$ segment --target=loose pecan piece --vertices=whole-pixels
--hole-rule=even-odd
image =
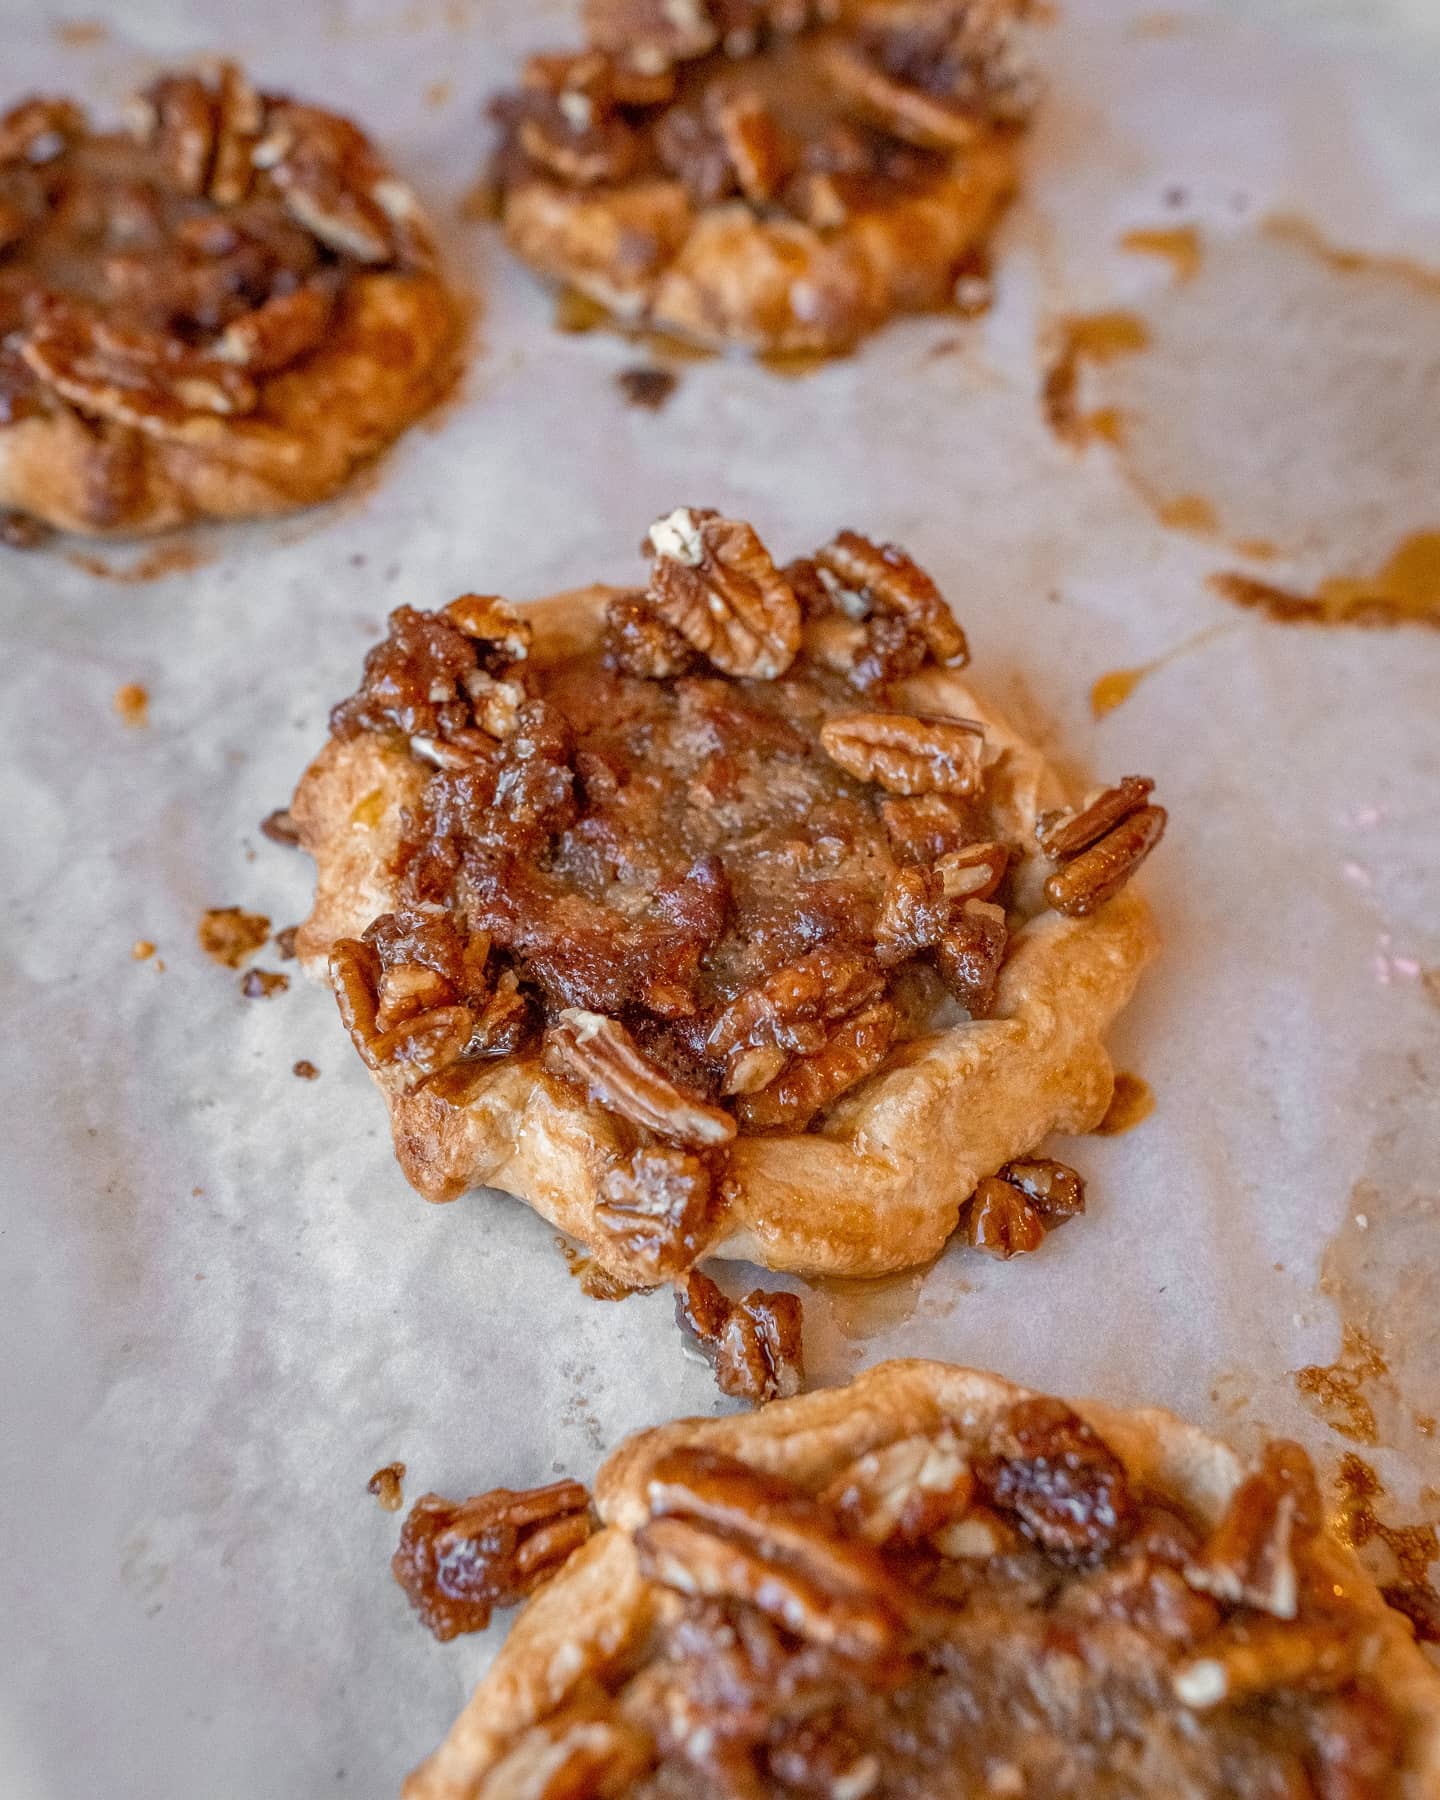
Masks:
[[[1120,890],[1159,842],[1167,824],[1166,810],[1146,802],[1154,784],[1148,778],[1126,777],[1117,786],[1103,791],[1077,812],[1044,814],[1036,823],[1036,839],[1050,860],[1061,865],[1045,884],[1045,895],[1053,909],[1075,917],[1085,917]]]
[[[676,1291],[676,1312],[679,1323],[691,1332],[714,1367],[719,1388],[725,1394],[757,1404],[798,1394],[803,1383],[802,1303],[794,1294],[754,1289],[738,1302],[730,1302],[712,1280],[693,1268]]]
[[[999,1177],[986,1177],[978,1183],[965,1212],[963,1228],[966,1240],[972,1247],[1003,1260],[1038,1249],[1045,1239],[1045,1225],[1039,1211],[1019,1188]]]
[[[1369,1649],[1366,1636],[1350,1628],[1318,1622],[1296,1622],[1271,1619],[1248,1619],[1232,1623],[1175,1671],[1172,1686],[1181,1703],[1195,1710],[1242,1702],[1258,1695],[1294,1690],[1313,1692],[1341,1688],[1355,1676]]]
[[[1319,1530],[1321,1505],[1312,1466],[1300,1445],[1284,1440],[1266,1445],[1259,1468],[1239,1484],[1202,1549],[1184,1568],[1188,1584],[1232,1605],[1248,1605],[1285,1620],[1295,1619],[1299,1604],[1299,1582],[1294,1552]]]
[[[835,715],[821,727],[820,742],[833,762],[858,779],[873,781],[890,793],[908,796],[941,793],[964,796],[978,792],[983,780],[981,756],[984,740],[983,727],[974,721],[889,712]]]
[[[603,1179],[595,1215],[597,1224],[636,1262],[657,1279],[684,1270],[698,1252],[710,1199],[710,1179],[704,1165],[696,1156],[671,1148],[651,1146],[637,1149],[626,1165],[610,1170]]]
[[[493,1609],[514,1606],[552,1576],[590,1534],[589,1493],[579,1482],[564,1480],[536,1489],[517,1491],[497,1488],[457,1504],[432,1493],[420,1497],[406,1519],[392,1564],[393,1574],[428,1628],[441,1641],[488,1626]]]
[[[21,102],[0,116],[0,166],[11,163],[42,164],[53,160],[63,152],[69,140],[86,130],[86,119],[83,110],[68,100],[60,98],[34,97]]]
[[[903,1438],[863,1455],[833,1479],[819,1496],[856,1535],[880,1547],[895,1541],[914,1546],[966,1514],[975,1486],[965,1448],[948,1425],[936,1432]]]
[[[720,670],[733,676],[775,679],[789,667],[799,649],[801,624],[799,602],[750,526],[707,510],[680,508],[653,525],[648,537],[654,560],[647,597],[659,614]]]
[[[1035,1395],[1012,1405],[991,1430],[987,1454],[976,1463],[978,1486],[996,1508],[1015,1515],[1026,1533],[1051,1553],[1077,1559],[1102,1558],[1132,1533],[1136,1519],[1124,1466],[1090,1426],[1060,1400]]]
[[[675,1083],[642,1051],[625,1027],[616,1020],[577,1008],[565,1008],[546,1036],[543,1057],[546,1069],[578,1085],[600,1106],[673,1142],[694,1147],[713,1146],[729,1142],[736,1135],[736,1122],[729,1114]]]
[[[878,544],[853,531],[845,530],[816,552],[814,560],[831,575],[845,594],[857,596],[867,610],[871,607],[910,623],[920,632],[934,660],[946,667],[964,667],[970,658],[966,638],[933,580],[896,544]]]
[[[643,1568],[652,1578],[691,1596],[747,1601],[797,1636],[867,1661],[894,1652],[902,1635],[903,1596],[875,1549],[842,1531],[832,1513],[788,1482],[758,1472],[731,1456],[691,1446],[675,1449],[657,1460],[648,1483],[651,1518],[635,1536]]]
[[[765,1087],[739,1097],[738,1112],[742,1124],[753,1131],[784,1127],[800,1130],[849,1089],[879,1068],[890,1048],[896,1024],[895,1007],[886,999],[869,1004],[833,1027],[821,1050],[796,1062]]]
[[[221,361],[242,367],[252,374],[267,375],[286,367],[316,348],[323,341],[334,310],[334,295],[329,283],[314,279],[287,293],[274,295],[258,307],[231,322],[210,347],[210,353]]]

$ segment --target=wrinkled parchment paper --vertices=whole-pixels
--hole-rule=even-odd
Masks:
[[[1374,1389],[1391,1517],[1423,1517],[1437,1446],[1413,1423],[1433,1385],[1440,1017],[1436,999],[1440,632],[1288,629],[1227,607],[1203,582],[1234,559],[1214,542],[1165,530],[1107,454],[1057,444],[1037,410],[1037,334],[1054,314],[1144,302],[1168,275],[1115,247],[1124,229],[1190,219],[1231,242],[1273,209],[1305,215],[1341,244],[1440,261],[1439,17],[1429,0],[1236,0],[1156,15],[1123,0],[1070,0],[1040,39],[1053,90],[1036,139],[1028,194],[1004,231],[997,307],[982,323],[916,320],[801,382],[728,361],[686,363],[672,404],[654,416],[623,407],[613,377],[645,354],[610,335],[557,336],[548,298],[457,205],[481,163],[480,102],[525,49],[572,35],[570,8],[476,0],[130,0],[98,34],[42,0],[7,0],[5,86],[73,88],[111,106],[161,59],[225,47],[263,80],[353,112],[380,135],[441,218],[459,275],[483,300],[474,363],[459,400],[407,439],[356,498],[298,521],[200,535],[200,566],[141,583],[96,577],[55,550],[0,554],[7,1102],[0,1298],[4,1655],[0,1660],[0,1789],[13,1800],[386,1796],[445,1728],[503,1630],[438,1647],[414,1624],[386,1569],[397,1526],[365,1490],[377,1465],[404,1460],[407,1495],[587,1475],[626,1431],[719,1402],[707,1370],[682,1355],[664,1293],[609,1306],[585,1299],[539,1219],[494,1196],[428,1208],[392,1164],[382,1108],[320,990],[250,1001],[195,945],[201,910],[236,903],[287,926],[305,911],[309,865],[255,830],[288,793],[391,605],[438,605],[466,586],[528,597],[593,577],[629,579],[644,525],[677,503],[713,504],[746,515],[788,557],[846,523],[905,542],[951,594],[972,638],[977,678],[1071,767],[1153,773],[1172,812],[1171,837],[1147,873],[1166,952],[1113,1038],[1118,1062],[1153,1085],[1157,1110],[1131,1135],[1056,1145],[1090,1177],[1093,1210],[1029,1259],[1002,1266],[962,1252],[875,1297],[820,1295],[808,1310],[812,1377],[830,1382],[883,1355],[926,1353],[992,1366],[1056,1390],[1170,1404],[1248,1444],[1263,1430],[1298,1433],[1330,1471],[1348,1444],[1298,1399],[1291,1371],[1335,1360],[1345,1308],[1365,1310],[1396,1374]],[[1089,713],[1090,683],[1199,638],[1099,723]],[[149,689],[150,724],[129,728],[111,707],[122,683]],[[1319,1290],[1322,1257],[1336,1236],[1348,1271],[1338,1304]]]

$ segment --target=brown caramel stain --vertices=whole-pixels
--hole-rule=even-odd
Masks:
[[[1420,1642],[1440,1642],[1440,1598],[1428,1572],[1440,1555],[1440,1537],[1433,1522],[1392,1527],[1377,1516],[1376,1504],[1386,1492],[1373,1468],[1353,1452],[1345,1454],[1336,1476],[1337,1506],[1333,1524],[1338,1539],[1357,1552],[1379,1545],[1387,1555],[1388,1567],[1381,1579],[1381,1591],[1388,1604],[1409,1618]]]
[[[201,917],[197,930],[197,939],[202,950],[215,961],[234,970],[266,942],[270,933],[270,920],[263,915],[248,913],[236,906],[208,909]]]
[[[1160,11],[1153,11],[1139,15],[1128,24],[1127,35],[1139,39],[1158,39],[1181,35],[1187,30],[1187,20],[1181,15]]]
[[[1100,676],[1092,686],[1090,698],[1092,715],[1097,720],[1106,716],[1125,702],[1156,665],[1144,664],[1108,671]]]
[[[625,1283],[604,1269],[578,1246],[565,1237],[557,1235],[553,1240],[566,1262],[568,1272],[579,1284],[583,1293],[589,1298],[607,1302],[620,1301],[641,1290]]]
[[[397,1460],[376,1470],[367,1483],[367,1492],[376,1497],[384,1511],[393,1513],[399,1511],[403,1504],[403,1482],[407,1471],[405,1463]]]
[[[1082,414],[1078,400],[1082,365],[1108,363],[1144,350],[1151,339],[1146,323],[1134,313],[1117,310],[1062,318],[1053,329],[1054,346],[1043,377],[1041,398],[1045,417],[1056,435],[1076,445],[1087,441],[1094,429],[1095,413]],[[1114,408],[1108,410],[1119,430],[1119,412]]]
[[[1295,1372],[1296,1387],[1320,1418],[1340,1435],[1367,1446],[1379,1443],[1375,1408],[1366,1390],[1367,1384],[1388,1376],[1388,1366],[1377,1346],[1362,1328],[1346,1321],[1342,1326],[1341,1356],[1332,1365],[1305,1367]]]
[[[1264,220],[1262,230],[1270,239],[1302,248],[1338,273],[1357,275],[1381,274],[1403,281],[1418,290],[1433,295],[1440,295],[1440,271],[1406,257],[1353,250],[1336,244],[1310,221],[1299,215],[1287,213],[1273,213]]]
[[[1155,508],[1160,523],[1168,528],[1199,534],[1209,535],[1219,531],[1219,519],[1214,505],[1201,494],[1181,494],[1171,498],[1158,501]]]
[[[292,1065],[292,1073],[298,1078],[309,1081],[317,1080],[321,1072],[316,1065],[307,1059],[299,1059]]]
[[[1153,1113],[1156,1103],[1153,1091],[1144,1079],[1131,1073],[1122,1071],[1116,1073],[1111,1100],[1104,1116],[1094,1132],[1099,1135],[1110,1136],[1122,1135],[1134,1129]]]
[[[154,955],[157,947],[151,940],[137,939],[131,947],[131,958],[136,961],[146,961]]]
[[[1196,227],[1188,225],[1170,228],[1136,228],[1125,232],[1120,239],[1121,248],[1127,252],[1161,258],[1168,262],[1177,280],[1189,280],[1198,272],[1201,262],[1201,240]]]
[[[53,27],[53,34],[57,42],[64,48],[75,49],[87,48],[106,41],[109,35],[109,29],[103,21],[96,19],[61,21]]]
[[[142,728],[149,724],[149,691],[140,683],[127,683],[116,689],[112,699],[113,709],[126,725],[133,728]]]
[[[127,585],[141,583],[195,570],[212,561],[214,553],[205,551],[194,545],[182,542],[163,545],[146,553],[132,563],[115,563],[94,554],[71,552],[67,558],[71,565],[94,577]]]
[[[1324,578],[1312,592],[1300,591],[1231,571],[1218,572],[1208,579],[1213,589],[1236,604],[1261,611],[1279,622],[1363,625],[1417,623],[1440,628],[1440,531],[1428,530],[1408,535],[1376,573],[1368,576],[1340,576]]]

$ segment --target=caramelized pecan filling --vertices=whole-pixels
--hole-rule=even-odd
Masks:
[[[462,1104],[493,1057],[537,1051],[544,1072],[613,1116],[619,1148],[600,1222],[636,1280],[662,1281],[688,1268],[713,1234],[722,1185],[715,1165],[737,1134],[822,1127],[829,1109],[906,1042],[991,1010],[1012,936],[1028,922],[1015,877],[1035,849],[1011,803],[1005,753],[977,722],[910,710],[902,683],[876,670],[878,640],[906,671],[965,663],[967,643],[934,584],[903,551],[847,533],[782,571],[748,524],[682,508],[651,529],[649,586],[614,597],[600,647],[536,669],[525,621],[494,597],[468,595],[433,615],[401,607],[366,662],[363,684],[331,717],[338,739],[378,733],[426,770],[423,792],[406,814],[392,873],[400,907],[331,953],[344,1018],[364,1059],[387,1081]],[[1081,1210],[1078,1177],[1069,1181],[1009,1190],[1038,1222]],[[1060,848],[1091,840],[1086,813],[1047,825]],[[1139,864],[1135,855],[1103,865],[1107,895]],[[1083,899],[1083,856],[1063,870]]]
[[[323,344],[347,283],[361,269],[428,267],[432,252],[414,197],[385,168],[359,130],[333,113],[256,91],[234,64],[225,63],[210,78],[190,74],[164,75],[132,101],[128,132],[97,132],[75,104],[52,98],[27,99],[0,119],[0,425],[69,406],[110,429],[167,431],[193,418],[246,416],[261,407],[264,381],[300,361]]]
[[[528,1799],[753,1800],[769,1795],[931,1800],[938,1794],[1127,1797],[1170,1795],[1372,1800],[1397,1792],[1403,1729],[1367,1672],[1374,1627],[1313,1554],[1320,1512],[1313,1473],[1297,1445],[1273,1444],[1210,1531],[1171,1496],[1138,1487],[1100,1436],[1063,1403],[1035,1396],[1013,1405],[988,1431],[957,1418],[868,1452],[813,1492],[706,1448],[678,1447],[656,1462],[648,1487],[650,1517],[634,1535],[642,1569],[659,1589],[656,1626],[628,1662],[517,1742],[477,1794],[489,1796],[538,1744],[604,1740],[604,1752],[580,1778],[562,1755],[569,1782],[524,1786]]]
[[[697,211],[729,201],[826,230],[932,182],[977,137],[1022,124],[1033,100],[1032,83],[1017,52],[1015,27],[1026,10],[1022,0],[943,0],[921,7],[881,0],[855,6],[746,0],[592,0],[586,9],[587,47],[577,53],[532,56],[519,91],[499,96],[491,109],[502,131],[495,172],[501,188],[539,180],[581,189],[659,181],[676,182]]]

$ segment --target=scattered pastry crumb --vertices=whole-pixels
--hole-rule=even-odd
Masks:
[[[1082,363],[1103,363],[1144,350],[1150,342],[1149,328],[1139,316],[1122,310],[1062,318],[1055,327],[1054,348],[1043,375],[1042,400],[1045,417],[1055,435],[1073,444],[1083,444],[1092,436],[1107,436],[1118,429],[1118,416],[1111,410],[1083,417],[1079,408],[1079,388]]]
[[[1098,1135],[1120,1135],[1135,1128],[1155,1110],[1155,1095],[1146,1081],[1133,1074],[1121,1071],[1116,1074],[1110,1104],[1100,1124],[1095,1128]]]
[[[202,914],[197,930],[198,941],[203,951],[223,966],[237,969],[245,959],[261,948],[270,935],[270,920],[264,915],[248,913],[236,906],[209,909]]]
[[[287,975],[254,967],[246,973],[242,980],[241,989],[243,996],[249,999],[268,998],[288,990],[290,983]]]
[[[270,841],[288,847],[297,847],[300,841],[298,828],[288,808],[278,808],[264,818],[259,827],[261,834]]]
[[[652,366],[636,366],[620,371],[616,377],[616,383],[629,406],[657,412],[669,401],[678,386],[678,376],[672,371]]]
[[[104,42],[109,36],[108,26],[100,19],[82,19],[58,22],[53,28],[53,35],[61,46],[71,49],[85,48]]]
[[[403,1481],[407,1471],[405,1462],[395,1461],[375,1471],[367,1483],[367,1491],[377,1498],[382,1508],[388,1512],[397,1512],[403,1505]]]
[[[115,711],[127,726],[141,728],[149,724],[149,692],[143,685],[136,683],[126,683],[115,691],[112,703]]]
[[[320,1076],[320,1069],[307,1059],[301,1059],[293,1065],[292,1073],[297,1077],[312,1082]]]
[[[282,960],[293,960],[296,956],[296,938],[299,927],[291,925],[275,934],[274,941],[277,950]]]
[[[137,939],[132,946],[131,953],[132,958],[137,961],[144,961],[155,955],[156,945],[148,939]]]
[[[453,94],[453,82],[447,79],[442,79],[430,83],[424,91],[424,104],[431,109],[439,109],[448,104]]]

